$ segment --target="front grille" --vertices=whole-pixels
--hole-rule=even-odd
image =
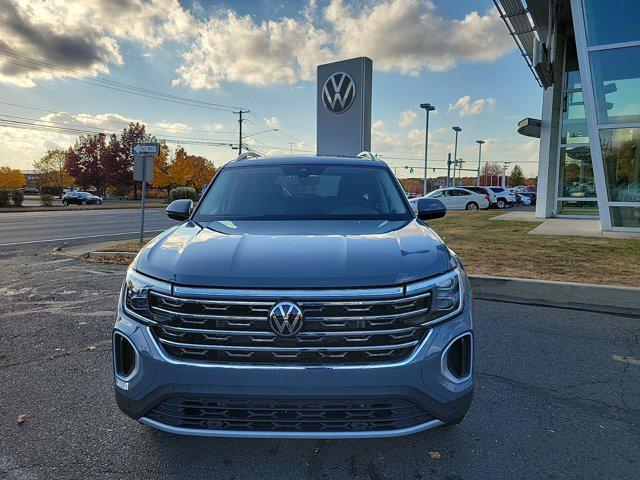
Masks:
[[[315,365],[337,364],[356,365],[399,361],[408,357],[430,330],[420,326],[428,312],[431,298],[428,291],[408,297],[371,300],[301,300],[296,302],[304,312],[304,323],[301,331],[295,336],[285,337],[277,335],[271,330],[268,319],[269,311],[279,299],[242,300],[187,298],[151,292],[148,303],[155,323],[151,330],[167,355],[177,359],[227,363]]]
[[[392,398],[374,399],[370,398],[342,399],[337,400],[321,399],[257,398],[229,398],[186,396],[175,396],[167,399],[155,406],[145,417],[173,427],[206,430],[289,432],[344,432],[396,430],[415,426],[431,421],[433,417],[416,405],[404,399]]]

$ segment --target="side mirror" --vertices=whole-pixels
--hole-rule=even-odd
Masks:
[[[427,198],[420,198],[417,203],[417,215],[419,219],[426,220],[441,218],[445,216],[447,210],[445,205],[441,201],[437,199]]]
[[[191,213],[193,206],[192,200],[188,199],[180,199],[172,202],[166,209],[166,213],[168,217],[175,220],[182,221],[188,219]]]

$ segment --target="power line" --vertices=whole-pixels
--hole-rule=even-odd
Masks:
[[[116,81],[98,78],[94,78],[87,80],[85,74],[74,70],[50,64],[19,55],[0,49],[0,55],[9,56],[34,65],[26,65],[23,63],[4,59],[6,63],[37,71],[43,71],[50,70],[71,73],[85,78],[80,78],[72,76],[66,77],[76,81],[113,90],[162,101],[196,107],[229,112],[238,107],[197,100],[148,89]]]

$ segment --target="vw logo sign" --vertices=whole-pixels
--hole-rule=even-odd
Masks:
[[[303,324],[303,311],[294,303],[285,301],[275,304],[269,312],[269,320],[270,326],[273,332],[280,336],[293,336],[300,332]]]
[[[322,91],[322,98],[324,106],[331,112],[337,114],[343,113],[348,110],[355,98],[355,83],[351,76],[344,72],[336,72],[329,77],[325,82]]]

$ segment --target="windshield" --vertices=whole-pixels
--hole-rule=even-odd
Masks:
[[[326,220],[345,219],[400,220],[411,219],[412,215],[402,198],[402,192],[388,171],[382,167],[331,165],[287,165],[232,168],[222,170],[201,202],[194,216],[195,221],[234,220],[252,219],[257,220],[282,220],[295,219]]]

